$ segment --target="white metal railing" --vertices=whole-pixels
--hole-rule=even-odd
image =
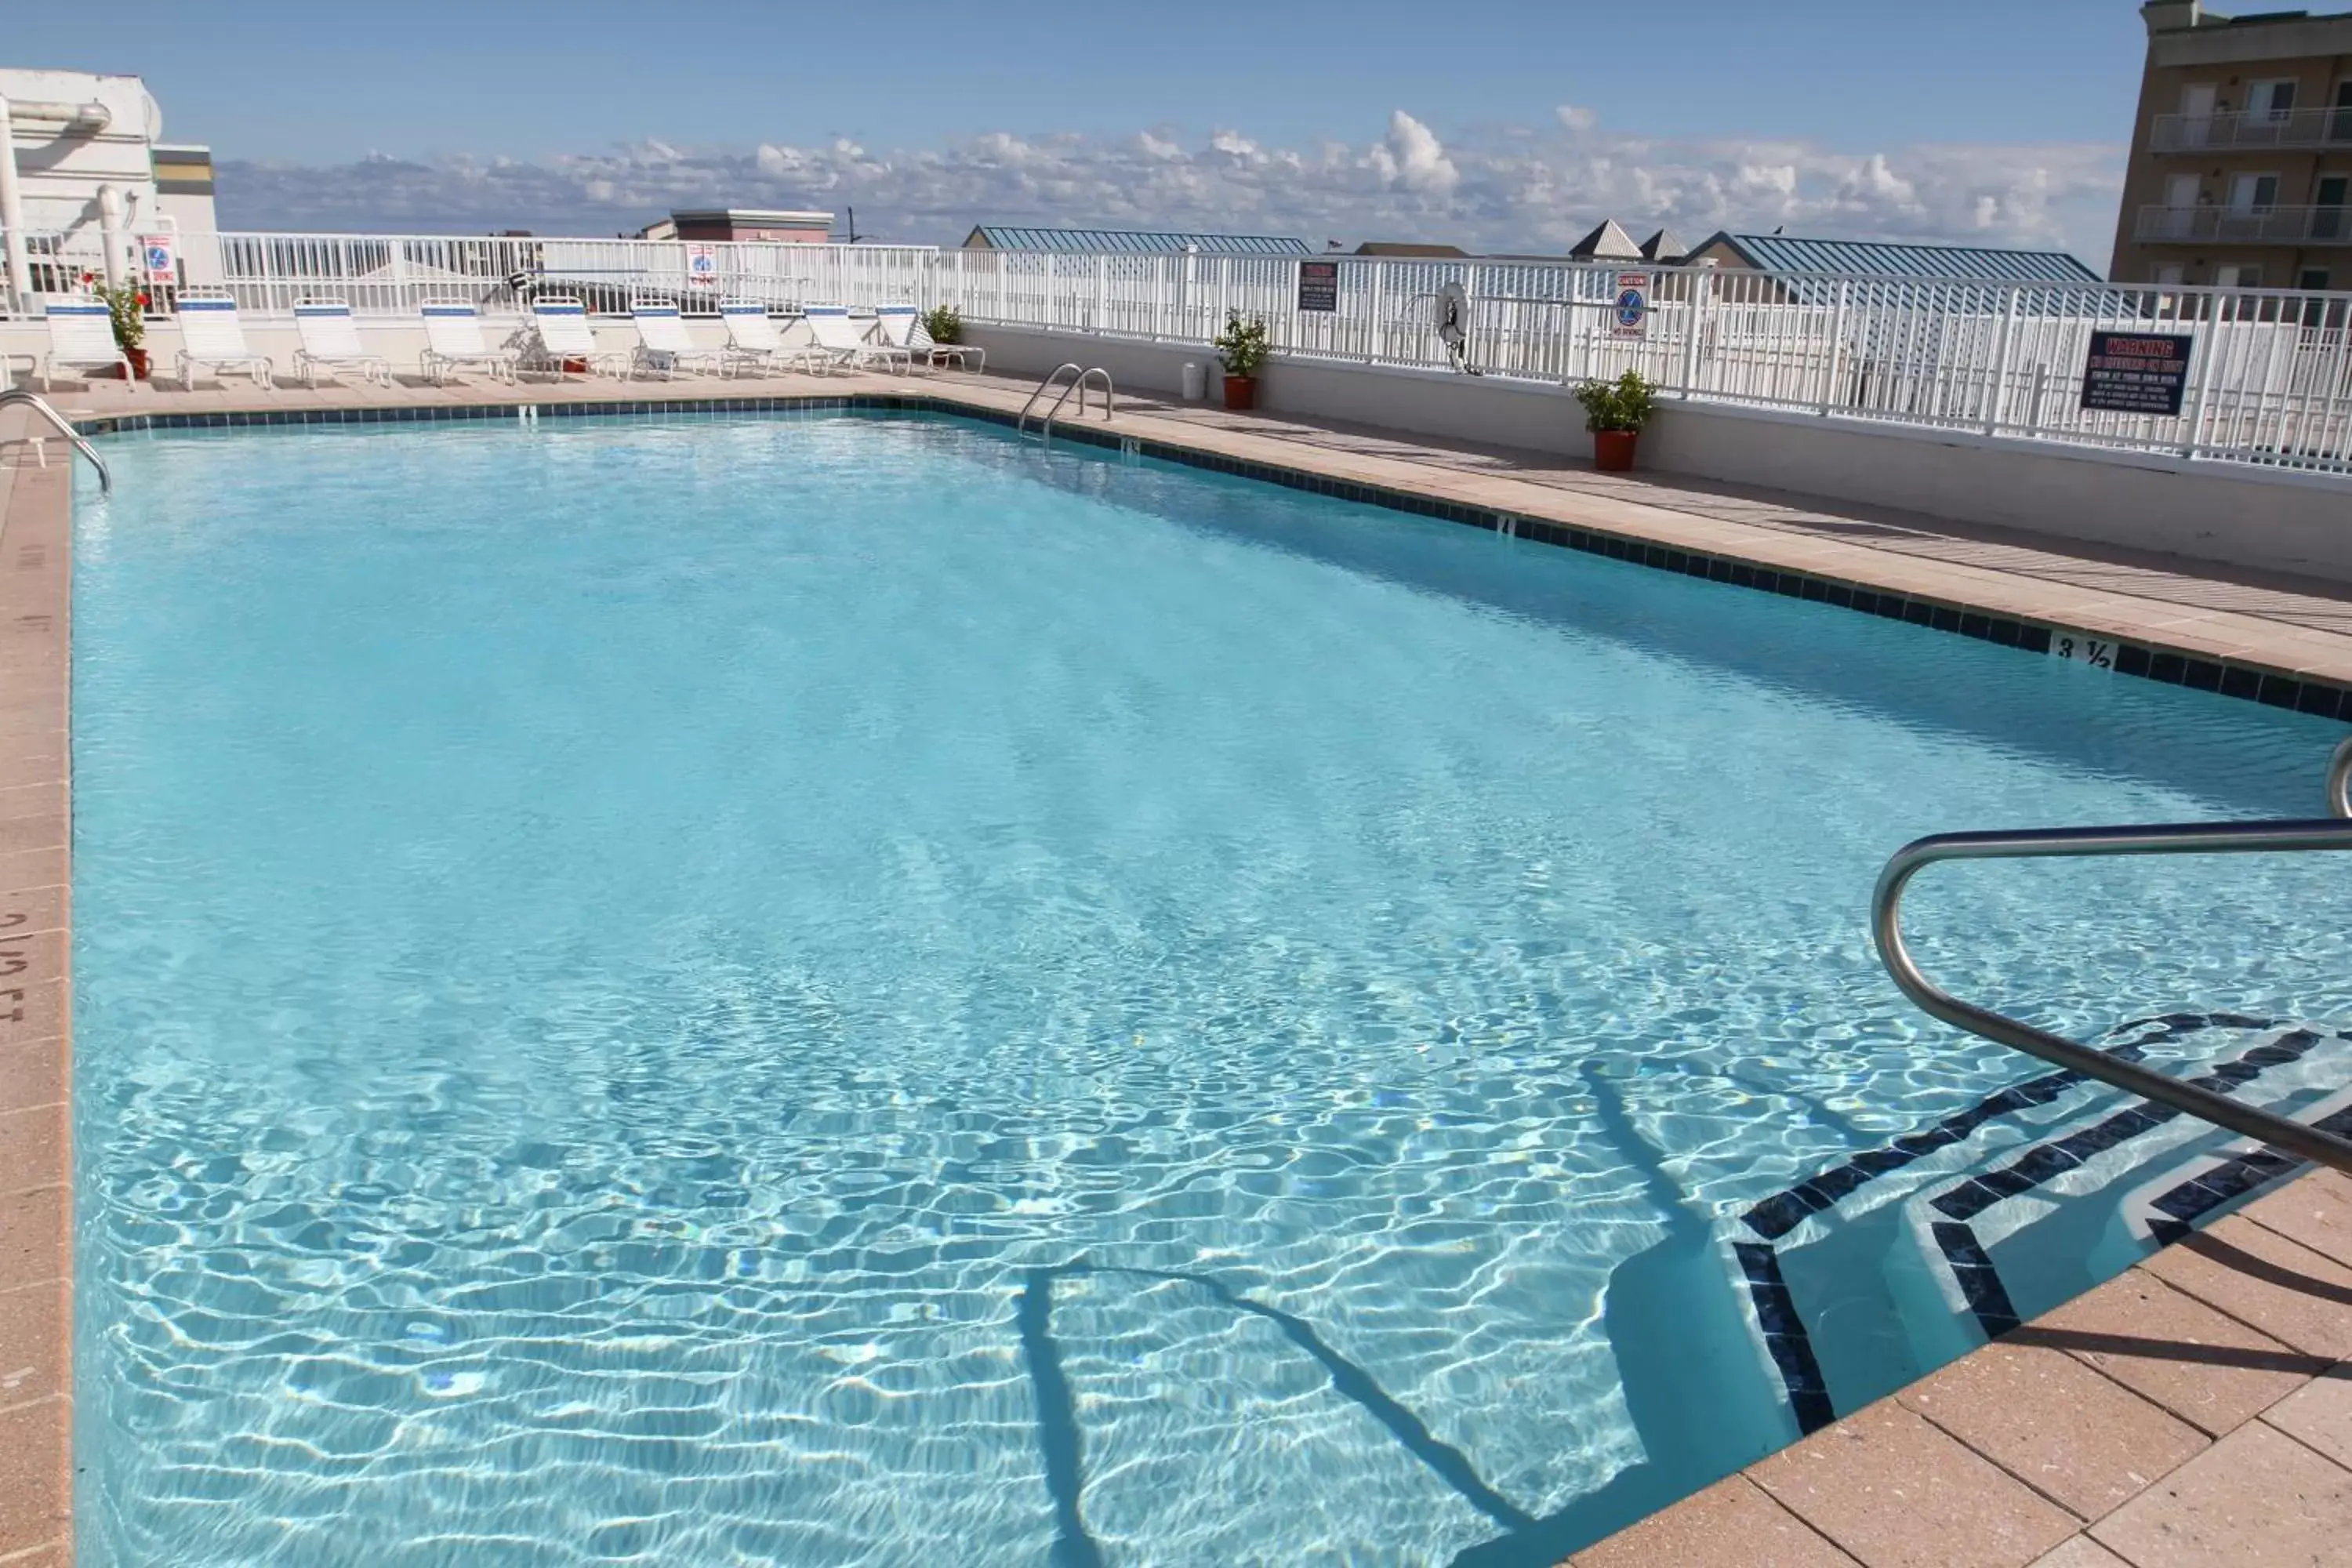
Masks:
[[[2237,149],[2352,147],[2352,106],[2319,106],[2282,111],[2212,111],[2200,114],[2166,113],[2154,117],[2149,145],[2158,153],[2226,151]]]
[[[1206,348],[1231,312],[1263,319],[1278,355],[1444,372],[1454,363],[1437,331],[1440,293],[1456,287],[1466,296],[1465,362],[1482,374],[1557,385],[1636,369],[1672,395],[1991,436],[2034,437],[2096,450],[2153,451],[2352,475],[2352,294],[2342,293],[1580,265],[1544,261],[1131,253],[1055,254],[873,246],[700,243],[614,239],[228,233],[180,236],[181,282],[233,297],[255,318],[284,317],[305,296],[344,299],[362,321],[414,321],[424,300],[464,297],[492,316],[520,313],[537,292],[561,292],[613,313],[645,297],[677,301],[688,314],[715,314],[720,300],[755,299],[784,310],[806,302],[954,304],[971,321]],[[2115,412],[2081,405],[2093,332],[2173,333],[2191,341],[2179,414]],[[104,271],[96,234],[26,236],[39,292],[78,293],[81,273]],[[1337,267],[1329,310],[1300,310],[1300,268],[1310,260]],[[1648,306],[1634,323],[1620,321],[1614,304],[1630,270]],[[2325,234],[2341,208],[2302,209],[2302,232]],[[153,314],[169,316],[177,289],[154,289]]]
[[[2068,442],[2088,449],[2158,451],[2335,474],[2352,473],[2352,294],[2076,283],[2007,283],[1874,275],[1795,274],[1498,261],[1337,258],[1335,310],[1299,310],[1295,257],[942,252],[926,300],[955,304],[969,321],[1201,346],[1233,311],[1264,320],[1277,355],[1440,371],[1451,365],[1436,328],[1439,290],[1456,283],[1468,294],[1466,363],[1483,374],[1559,384],[1637,370],[1673,395],[1973,433]],[[2115,412],[2081,406],[2093,332],[2105,331],[2187,336],[2191,342],[2179,415]],[[1613,306],[1626,270],[1645,281],[1648,310],[1635,328],[1620,324]]]
[[[2329,205],[2267,205],[2252,207],[2143,205],[2137,215],[2134,237],[2146,242],[2189,242],[2210,241],[2304,246],[2352,245],[2352,206],[2340,204]]]

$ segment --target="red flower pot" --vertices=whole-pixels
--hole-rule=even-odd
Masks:
[[[1223,402],[1226,408],[1247,410],[1255,407],[1255,378],[1227,374],[1223,379]]]
[[[149,352],[142,347],[126,347],[124,353],[130,363],[134,378],[139,381],[149,381],[151,374],[151,363]]]
[[[1633,470],[1639,432],[1631,430],[1601,430],[1592,432],[1596,468],[1609,472],[1626,472]]]

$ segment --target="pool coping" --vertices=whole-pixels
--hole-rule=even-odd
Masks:
[[[2178,1535],[2160,1513],[2220,1464],[2258,1499],[2247,1467],[2276,1466],[2280,1443],[2352,1485],[2352,1339],[2283,1323],[2263,1271],[2184,1266],[2204,1237],[2352,1300],[2352,1180],[2307,1173],[2050,1314],[1570,1558],[1578,1566],[1959,1563],[1951,1534],[1918,1508],[1920,1488],[1969,1500],[1969,1563],[2020,1567],[2053,1550],[2075,1567],[2172,1560],[2133,1554],[2134,1542]],[[68,776],[71,470],[0,446],[0,668],[15,678],[0,710],[0,784],[14,804],[0,818],[0,978],[15,962],[26,994],[0,1021],[0,1564],[70,1561],[72,1469]],[[2352,638],[2118,594],[2073,588],[1535,486],[1130,414],[1103,426],[1062,425],[1055,437],[1237,475],[2046,653],[2052,635],[2071,630],[2111,639],[2114,671],[2352,721]],[[858,390],[744,396],[721,384],[698,396],[627,397],[609,388],[534,387],[493,399],[404,405],[344,388],[302,405],[240,405],[73,411],[84,432],[615,415],[867,410],[945,413],[1011,426],[1020,392],[985,384],[860,378]],[[2104,1453],[2107,1431],[2052,1432],[2116,1402],[2050,1401],[2051,1355],[2124,1401],[2134,1430],[2191,1430],[2201,1442],[2178,1464],[2128,1472],[2137,1489],[2097,1517],[2058,1500],[2050,1477],[2021,1472],[2014,1432],[1985,1436],[1936,1405],[1948,1387],[2004,1386],[1993,1406],[2037,1410],[2037,1441]],[[2195,1375],[2155,1387],[2130,1368],[2181,1348],[2147,1331],[2186,1311],[2211,1318],[2208,1341],[2237,1350],[2204,1364],[2205,1383],[2247,1377],[2246,1357],[2271,1358],[2277,1398],[2224,1427]]]

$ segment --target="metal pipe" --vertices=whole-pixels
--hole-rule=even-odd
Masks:
[[[0,95],[0,250],[5,250],[5,279],[0,279],[5,295],[0,301],[10,311],[29,311],[33,304],[28,257],[25,238],[25,218],[16,159],[12,106],[5,95]]]
[[[2248,823],[2139,826],[1948,834],[1920,839],[1900,849],[1885,867],[1872,898],[1873,933],[1882,962],[1906,996],[1932,1016],[1979,1036],[2338,1171],[2352,1172],[2352,1142],[2092,1048],[1953,996],[1927,978],[1906,951],[1900,931],[1900,899],[1913,876],[1942,860],[2195,853],[2241,853],[2352,849],[2352,821],[2319,819]],[[2352,773],[2352,744],[2339,747],[2331,764],[2330,798],[2341,802],[2345,775]]]
[[[2352,819],[2352,737],[2347,737],[2337,744],[2331,755],[2327,772],[2326,796],[2328,808],[2334,816]]]
[[[14,404],[23,404],[56,428],[95,467],[100,478],[102,494],[110,494],[110,476],[107,466],[90,443],[55,410],[45,399],[26,388],[0,390],[0,409]]]
[[[123,192],[116,184],[107,184],[99,187],[104,274],[109,288],[120,288],[124,281],[124,265],[125,202]]]
[[[105,131],[111,124],[111,112],[103,102],[93,100],[79,103],[46,100],[16,100],[13,106],[14,116],[21,121],[60,121],[67,130],[94,132]]]

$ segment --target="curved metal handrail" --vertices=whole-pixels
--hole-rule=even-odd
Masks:
[[[1026,420],[1039,397],[1054,385],[1066,372],[1075,373],[1081,381],[1085,374],[1084,369],[1075,362],[1065,362],[1046,375],[1033,391],[1024,404],[1016,421],[1016,432],[1025,432]]]
[[[2332,816],[2343,818],[2352,818],[2352,736],[2348,736],[2337,744],[2331,755],[2327,770],[2326,787],[2327,805]]]
[[[1943,860],[2196,853],[2231,853],[2352,849],[2352,811],[2333,818],[2242,823],[2135,826],[1947,834],[1922,838],[1900,849],[1885,867],[1872,898],[1873,933],[1882,962],[1906,996],[1930,1016],[1979,1036],[2339,1171],[2352,1172],[2352,1142],[2059,1037],[1999,1013],[1959,1000],[1927,980],[1904,945],[1900,927],[1900,900],[1910,879],[1927,867]],[[2331,761],[2330,803],[2345,799],[2337,767],[2352,777],[2352,742],[2345,743]]]
[[[110,494],[110,473],[93,446],[42,397],[23,387],[0,390],[0,408],[17,403],[28,407],[46,419],[79,450],[96,468],[100,480],[102,494]]]
[[[1098,378],[1104,392],[1103,418],[1108,423],[1114,416],[1115,391],[1108,372],[1101,367],[1090,367],[1082,371],[1070,386],[1066,388],[1046,413],[1042,422],[1042,428],[1049,432],[1052,424],[1074,391],[1078,396],[1077,417],[1084,418],[1087,408],[1086,389],[1090,383],[1090,378]]]

